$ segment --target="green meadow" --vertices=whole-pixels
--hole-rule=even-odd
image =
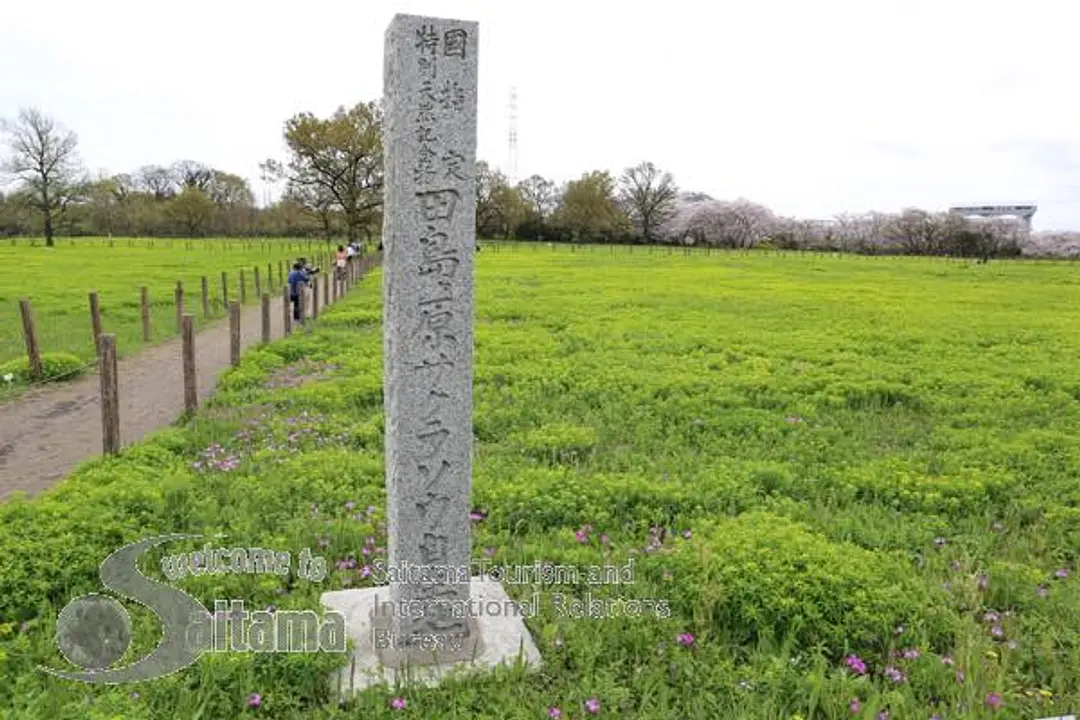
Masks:
[[[240,269],[245,271],[246,303],[256,304],[254,269],[259,268],[262,290],[281,293],[279,262],[292,262],[299,255],[329,252],[327,244],[304,241],[211,239],[194,240],[148,239],[58,238],[55,248],[46,248],[40,240],[20,239],[0,242],[0,261],[8,270],[0,281],[0,374],[13,373],[18,384],[27,381],[28,360],[19,305],[21,298],[30,299],[39,347],[44,354],[47,374],[63,375],[95,359],[89,293],[98,291],[103,332],[116,333],[118,352],[123,356],[177,334],[175,315],[175,291],[178,280],[183,285],[186,311],[192,313],[197,323],[227,317],[227,309],[223,306],[222,272],[226,273],[229,300],[240,300]],[[143,285],[148,288],[151,323],[150,342],[144,341],[140,289]],[[203,316],[201,289],[202,277],[206,275],[211,314]],[[266,284],[268,264],[272,266],[273,285]]]
[[[1075,574],[1080,546],[1080,283],[1071,264],[732,253],[685,254],[490,246],[477,256],[473,556],[498,565],[632,566],[629,583],[504,584],[517,600],[540,596],[539,613],[527,621],[545,663],[537,672],[511,668],[426,689],[378,687],[340,704],[328,675],[345,661],[335,654],[208,654],[187,670],[133,686],[90,686],[50,677],[36,667],[70,668],[54,642],[57,613],[77,595],[102,591],[96,572],[103,559],[123,544],[166,533],[225,534],[224,546],[313,552],[326,558],[329,574],[319,583],[292,576],[200,575],[175,582],[211,608],[215,598],[243,598],[247,609],[317,610],[322,591],[373,585],[370,569],[385,552],[380,284],[361,287],[318,319],[315,329],[246,353],[199,415],[111,459],[93,460],[45,496],[0,505],[0,705],[6,718],[109,720],[113,718],[462,718],[821,719],[1031,718],[1062,715],[1080,708],[1080,601]],[[161,625],[146,608],[127,602],[136,638],[120,664],[135,662],[160,642]],[[230,259],[259,260],[256,251],[185,268],[193,278]],[[601,609],[584,618],[563,612],[568,597]],[[194,541],[169,543],[167,555],[202,548]],[[164,582],[156,554],[142,571]],[[162,289],[176,278],[163,270]]]

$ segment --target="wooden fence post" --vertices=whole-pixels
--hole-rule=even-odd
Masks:
[[[239,301],[242,306],[246,301],[246,278],[244,268],[239,268]]]
[[[330,287],[333,281],[333,269],[330,275],[326,277],[323,286],[323,306],[326,307],[330,305]]]
[[[279,284],[284,284],[285,282],[284,261],[279,260],[278,268],[279,272]]]
[[[149,342],[151,339],[151,327],[149,293],[147,285],[140,288],[140,307],[142,324],[143,336],[144,341]]]
[[[31,311],[29,298],[22,298],[20,304],[24,336],[29,361],[30,375],[33,380],[43,380],[43,370],[41,357],[36,336],[36,330]]]
[[[201,281],[201,290],[202,310],[204,318],[210,318],[210,302],[208,284],[208,276],[202,276]]]
[[[319,305],[319,276],[315,276],[313,279],[312,294],[312,313],[311,317],[314,319],[318,319]]]
[[[176,285],[175,294],[176,316],[176,327],[178,333],[182,332],[182,318],[184,314],[184,294],[182,282],[178,280]]]
[[[222,271],[221,275],[222,289],[222,307],[223,311],[227,309],[229,300],[227,273],[226,271]]]
[[[185,314],[182,318],[182,363],[184,404],[186,413],[192,413],[196,411],[198,403],[196,381],[195,348],[193,319],[191,315]]]
[[[102,331],[99,299],[97,291],[91,291],[89,295],[90,310],[93,338],[96,353],[100,358],[101,354],[101,339]]]
[[[237,301],[233,301],[230,306],[230,358],[233,366],[239,365],[241,353],[241,303]]]
[[[270,297],[269,293],[262,293],[262,315],[261,319],[262,323],[262,343],[267,345],[271,340],[271,318]]]
[[[289,287],[285,284],[283,292],[283,309],[284,335],[287,336],[291,333],[291,319],[292,319]]]
[[[116,348],[115,335],[110,333],[100,336],[101,361],[100,366],[100,381],[102,416],[103,450],[106,455],[114,455],[120,452],[119,405]]]
[[[267,267],[267,271],[266,280],[268,289],[272,288],[274,285],[273,279],[272,264],[268,262]]]
[[[255,293],[256,297],[261,297],[262,293],[262,290],[260,274],[260,270],[258,266],[253,267],[254,279],[254,285]]]

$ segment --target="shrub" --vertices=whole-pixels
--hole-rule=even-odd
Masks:
[[[48,352],[42,354],[42,367],[45,380],[57,381],[62,380],[70,380],[82,374],[85,364],[74,355],[63,352]],[[27,383],[31,381],[29,358],[23,357],[12,360],[0,365],[0,378],[9,375],[13,375],[13,382],[22,383]]]
[[[896,555],[870,551],[849,544],[832,542],[802,525],[768,512],[753,512],[697,530],[695,544],[681,546],[674,559],[680,566],[675,572],[680,581],[673,589],[673,611],[690,613],[694,607],[711,619],[712,631],[736,644],[792,641],[805,650],[821,644],[838,658],[851,648],[864,652],[884,652],[896,626],[921,627],[934,647],[950,648],[958,621],[953,615],[932,610],[941,603]]]

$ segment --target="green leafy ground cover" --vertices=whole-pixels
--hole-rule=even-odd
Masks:
[[[427,690],[378,688],[339,706],[326,673],[342,661],[331,654],[209,654],[187,671],[140,685],[90,687],[49,677],[34,666],[68,667],[53,642],[58,611],[75,596],[99,590],[99,562],[124,543],[170,532],[226,533],[224,546],[313,551],[327,558],[331,572],[322,583],[273,576],[204,575],[175,581],[208,605],[216,598],[243,598],[248,608],[313,609],[326,589],[371,586],[370,567],[385,549],[379,285],[371,283],[321,317],[317,330],[251,352],[225,377],[215,402],[188,425],[167,430],[116,459],[90,462],[44,498],[0,506],[0,705],[11,718],[548,718],[878,718],[1029,718],[1064,714],[1080,706],[1080,605],[1074,573],[1080,541],[1080,373],[1077,366],[1080,301],[1074,267],[1062,264],[715,254],[707,257],[525,251],[479,255],[475,402],[474,555],[497,564],[634,565],[633,584],[505,585],[515,599],[541,594],[540,614],[528,621],[546,664],[536,673],[512,669]],[[624,602],[607,618],[566,618],[554,607],[557,593],[584,599],[641,601],[637,614]],[[129,602],[136,638],[122,664],[141,658],[160,640],[160,625],[147,611]],[[647,611],[649,600],[665,600],[669,613]],[[172,542],[169,554],[202,547]],[[143,571],[165,581],[153,559]]]
[[[292,261],[298,254],[327,252],[327,245],[305,241],[204,239],[200,240],[140,239],[59,239],[52,249],[25,239],[0,242],[0,261],[8,270],[0,280],[0,378],[11,372],[15,384],[25,383],[28,367],[19,303],[24,296],[30,300],[36,324],[39,347],[45,355],[46,376],[66,376],[95,357],[88,296],[91,291],[98,291],[103,330],[117,334],[118,353],[125,356],[144,347],[140,305],[140,286],[147,285],[151,306],[152,344],[176,335],[174,291],[178,280],[185,288],[185,306],[198,323],[202,321],[201,278],[207,275],[212,320],[228,316],[222,301],[221,272],[228,272],[229,300],[239,300],[239,270],[244,268],[247,304],[258,303],[254,290],[254,267],[259,267],[264,291],[282,292],[277,283],[280,261]],[[267,263],[273,264],[274,286],[266,285]],[[10,384],[0,379],[0,393]]]

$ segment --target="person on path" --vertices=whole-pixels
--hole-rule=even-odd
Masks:
[[[344,246],[339,246],[335,261],[335,275],[337,280],[341,281],[345,279],[346,273],[346,267],[348,260],[348,255]]]
[[[301,261],[297,261],[288,275],[288,282],[290,293],[290,298],[293,309],[293,320],[302,324],[303,322],[301,303],[301,294],[308,284],[310,277]]]

